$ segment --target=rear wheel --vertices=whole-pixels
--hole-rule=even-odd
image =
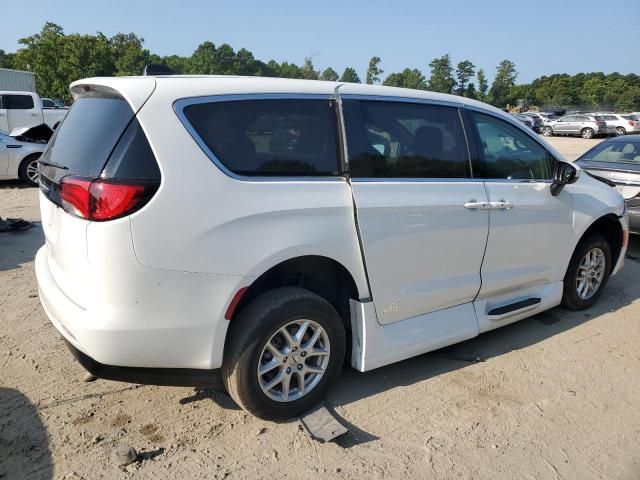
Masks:
[[[586,139],[590,139],[594,137],[594,130],[590,128],[584,128],[583,130],[582,128],[581,134],[582,138]]]
[[[35,155],[31,155],[25,158],[21,163],[19,167],[19,178],[23,181],[31,186],[38,186],[38,160],[40,157],[40,153]]]
[[[616,134],[619,136],[626,135],[626,131],[625,128],[621,127],[617,127],[616,130]]]
[[[544,126],[542,132],[544,136],[549,137],[553,136],[553,130],[551,127],[547,126],[545,128]]]
[[[342,320],[332,305],[318,295],[304,289],[295,287],[285,287],[269,291],[254,300],[233,319],[221,371],[224,384],[232,398],[244,409],[260,418],[283,419],[295,417],[309,410],[321,400],[340,372],[345,357],[345,332]]]
[[[576,249],[569,265],[564,281],[562,305],[567,308],[574,310],[581,310],[591,307],[599,298],[608,280],[612,267],[612,257],[609,243],[602,235],[594,234],[582,240]]]

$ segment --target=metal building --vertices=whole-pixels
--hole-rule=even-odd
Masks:
[[[23,91],[36,92],[35,75],[34,73],[25,71],[0,68],[0,91]]]

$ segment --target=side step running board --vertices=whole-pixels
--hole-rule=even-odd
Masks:
[[[541,302],[541,298],[530,298],[493,309],[488,312],[487,316],[500,316],[520,310],[535,305],[539,304]]]

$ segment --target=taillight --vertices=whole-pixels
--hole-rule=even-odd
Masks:
[[[157,185],[101,179],[90,179],[79,177],[67,176],[60,181],[59,193],[63,209],[69,213],[93,221],[102,221],[111,220],[131,214],[143,206],[150,199],[157,189]]]
[[[637,122],[633,121],[628,121],[628,124],[631,126],[635,126]]]

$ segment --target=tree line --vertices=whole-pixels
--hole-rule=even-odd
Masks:
[[[217,46],[208,40],[200,44],[190,56],[159,56],[144,48],[144,39],[133,33],[121,33],[108,37],[99,32],[95,35],[65,34],[61,26],[47,22],[39,33],[19,40],[20,48],[13,54],[0,49],[0,67],[27,70],[35,73],[37,89],[43,96],[70,99],[68,85],[73,81],[84,77],[139,75],[147,63],[165,64],[175,72],[187,74],[225,74],[325,80],[358,83],[362,81],[353,67],[348,67],[340,74],[330,67],[323,70],[316,69],[310,56],[301,64],[271,60],[266,63],[256,58],[245,48],[236,51],[226,43]],[[536,105],[540,107],[631,110],[640,110],[640,77],[636,74],[602,73],[556,74],[537,78],[529,84],[516,84],[518,74],[515,63],[508,59],[501,61],[496,67],[493,81],[490,86],[484,71],[467,58],[455,64],[447,53],[429,63],[429,78],[418,68],[406,68],[400,72],[391,72],[383,79],[382,59],[376,56],[370,59],[364,81],[369,84],[381,83],[385,85],[454,94],[483,101],[499,107]]]

